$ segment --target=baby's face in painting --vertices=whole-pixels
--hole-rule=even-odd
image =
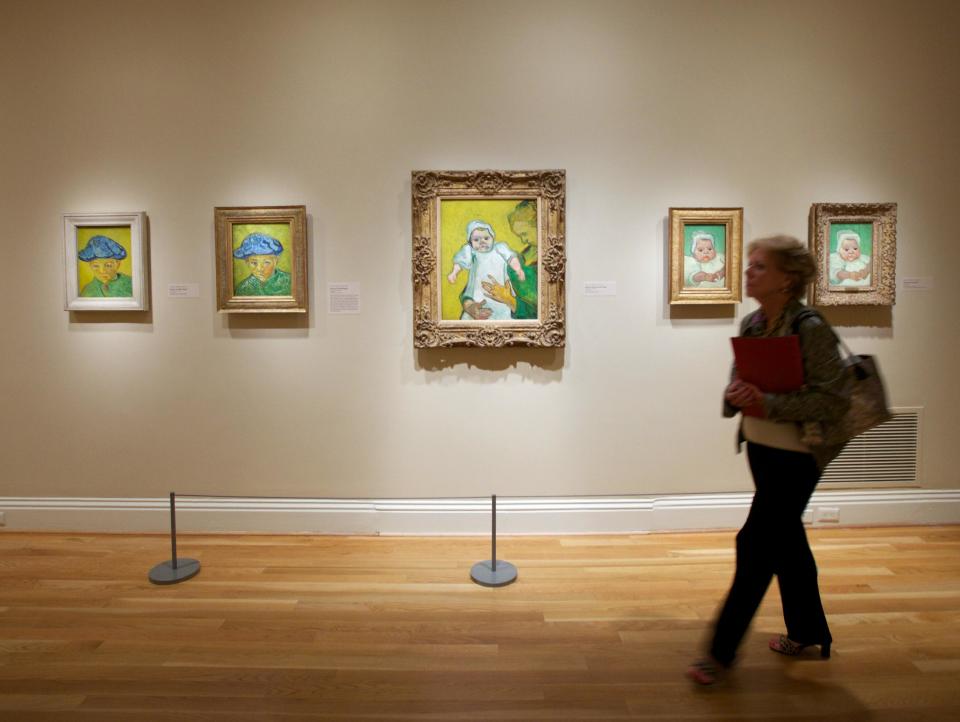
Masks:
[[[846,239],[841,243],[840,256],[846,261],[854,261],[861,256],[859,246],[853,239]]]
[[[471,234],[470,239],[470,243],[473,249],[479,252],[487,252],[491,250],[492,246],[492,237],[486,229],[476,228]]]
[[[698,239],[694,249],[693,254],[696,260],[701,263],[707,262],[713,260],[716,256],[716,251],[712,242],[712,241],[705,239]]]

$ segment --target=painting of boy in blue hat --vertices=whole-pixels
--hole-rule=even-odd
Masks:
[[[93,279],[84,285],[80,293],[81,297],[133,297],[132,277],[120,271],[121,263],[127,256],[126,249],[107,235],[93,235],[78,253],[78,259],[87,263]]]
[[[278,264],[284,249],[279,240],[263,232],[253,232],[246,236],[233,252],[234,258],[244,262],[249,274],[235,286],[234,295],[239,296],[291,296],[291,278],[290,273],[279,268]]]

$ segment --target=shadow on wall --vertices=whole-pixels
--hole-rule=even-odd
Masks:
[[[892,307],[888,306],[833,306],[829,307],[817,307],[817,309],[830,324],[835,327],[867,327],[888,329],[892,336]]]
[[[153,320],[153,313],[151,309],[147,311],[69,311],[69,323],[72,331],[91,324],[95,325],[106,324],[130,324],[134,327],[151,327],[147,330],[152,330]]]
[[[503,371],[524,364],[550,371],[562,371],[564,361],[564,348],[516,348],[484,349],[462,348],[436,349],[418,349],[415,356],[417,370],[433,371],[453,368],[459,366],[465,366],[490,371]]]
[[[669,311],[669,317],[671,321],[678,320],[714,319],[731,320],[736,318],[736,304],[698,304],[684,305],[670,304],[668,299],[667,304]]]

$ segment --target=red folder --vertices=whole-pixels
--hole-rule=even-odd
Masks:
[[[731,339],[733,347],[738,378],[744,381],[755,385],[766,393],[785,393],[799,390],[803,385],[803,365],[798,336],[790,335],[779,337],[736,337]],[[744,415],[763,417],[764,413],[760,406],[750,406],[742,410]]]

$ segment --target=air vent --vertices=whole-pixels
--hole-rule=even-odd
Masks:
[[[850,482],[874,484],[878,483],[896,485],[918,483],[920,417],[921,408],[891,409],[893,418],[856,438],[847,445],[842,452],[828,467],[822,477],[821,482]]]

